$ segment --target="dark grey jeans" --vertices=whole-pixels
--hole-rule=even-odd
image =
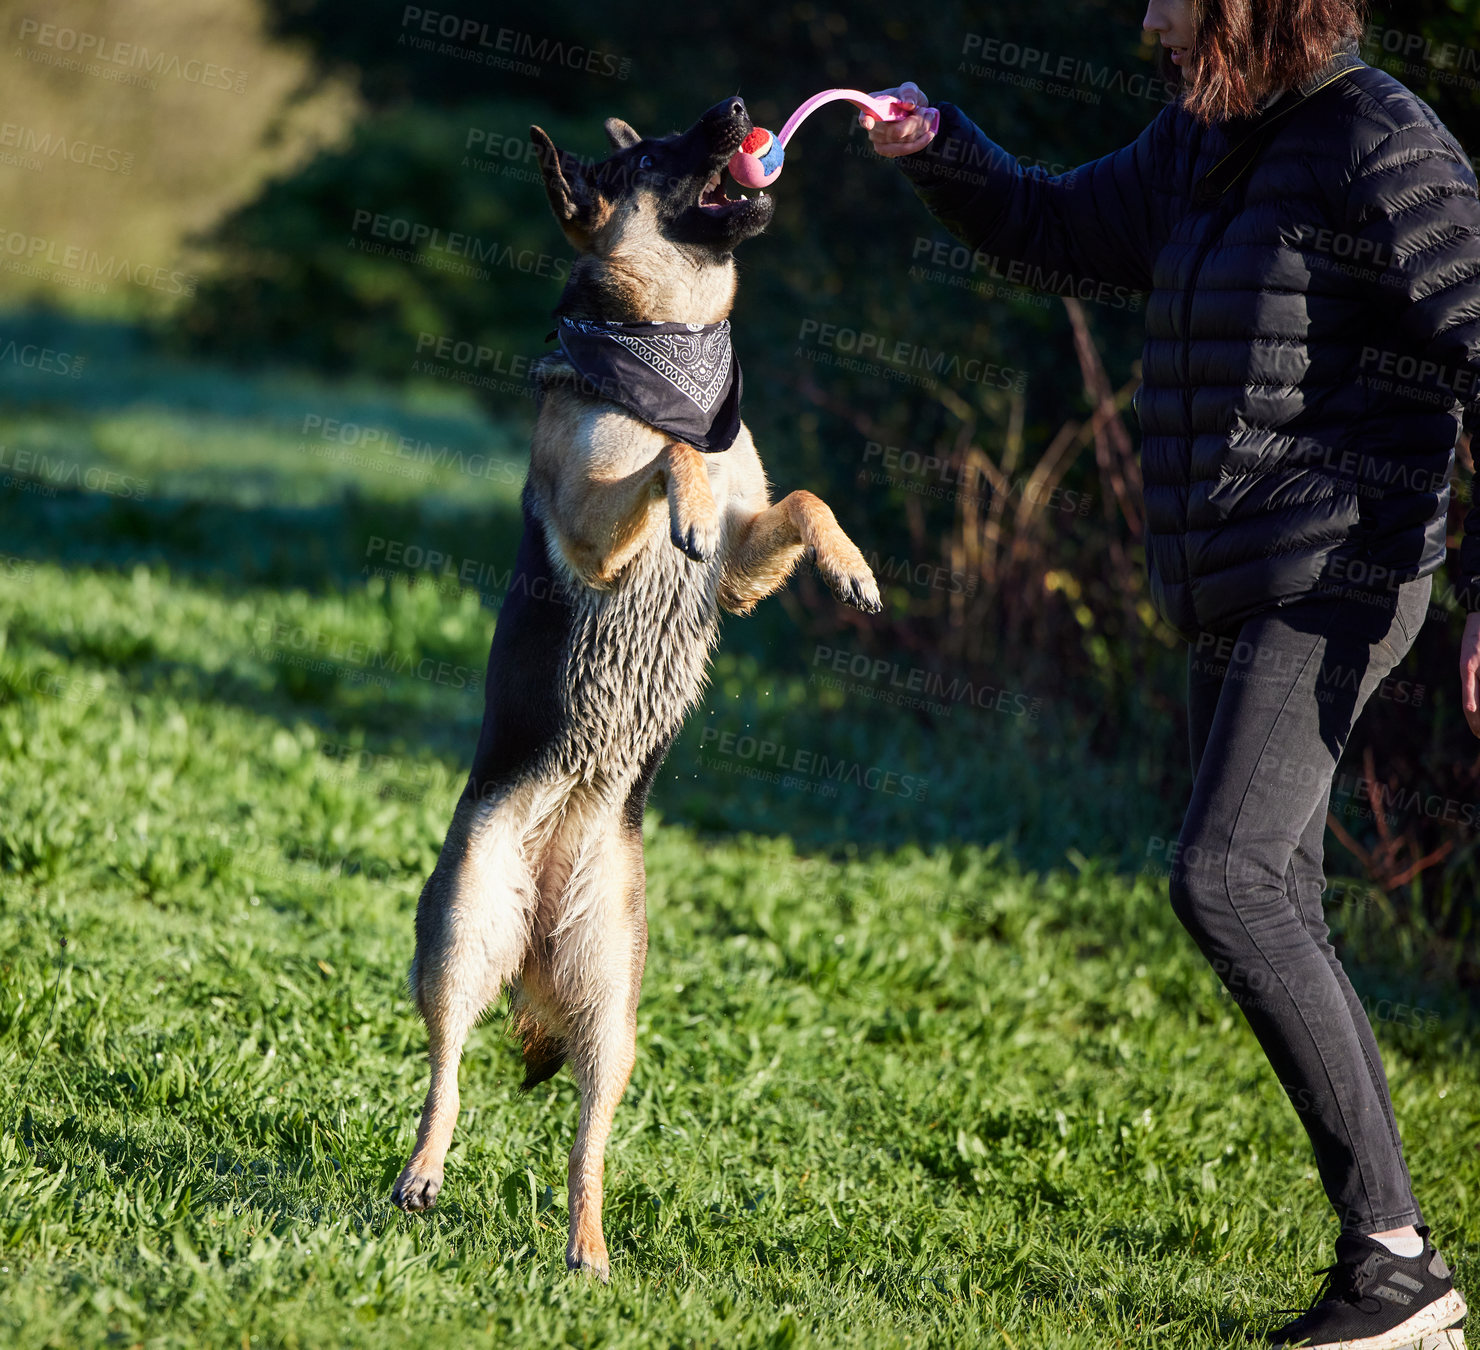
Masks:
[[[1409,650],[1427,611],[1432,579],[1422,578],[1384,596],[1362,598],[1316,596],[1252,617],[1234,632],[1202,634],[1189,648],[1189,734],[1194,785],[1169,883],[1173,908],[1244,1013],[1311,1139],[1321,1181],[1345,1231],[1371,1233],[1423,1222],[1411,1189],[1379,1050],[1366,1014],[1331,944],[1322,909],[1324,833],[1334,771],[1364,704]]]

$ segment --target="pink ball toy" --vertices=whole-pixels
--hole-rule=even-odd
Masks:
[[[736,182],[745,187],[762,188],[770,184],[780,173],[784,160],[784,147],[767,129],[756,127],[747,135],[740,148],[729,162],[729,170]]]

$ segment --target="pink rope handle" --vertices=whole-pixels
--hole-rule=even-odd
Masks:
[[[848,101],[869,112],[882,121],[896,121],[916,111],[917,104],[894,99],[880,99],[858,90],[841,88],[823,91],[810,97],[802,103],[788,119],[775,139],[784,147],[800,123],[819,107],[834,101]],[[928,127],[933,135],[938,128],[938,110],[928,107],[924,113]]]

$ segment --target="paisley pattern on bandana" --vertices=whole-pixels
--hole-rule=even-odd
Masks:
[[[621,404],[643,421],[706,452],[726,450],[738,434],[741,375],[732,347],[729,320],[713,324],[659,323],[624,324],[560,316],[557,331],[561,350],[581,377],[586,392]]]
[[[620,328],[572,319],[571,324],[589,334],[593,332],[620,343],[665,379],[706,413],[710,412],[727,387],[732,359],[729,321],[725,320],[715,325],[683,325],[687,332],[664,332],[654,335],[634,333],[631,326]]]

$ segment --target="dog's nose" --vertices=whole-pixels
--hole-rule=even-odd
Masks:
[[[748,121],[748,114],[744,100],[737,96],[722,101],[709,109],[705,114],[703,120],[708,123],[728,122],[737,118],[742,118]]]

